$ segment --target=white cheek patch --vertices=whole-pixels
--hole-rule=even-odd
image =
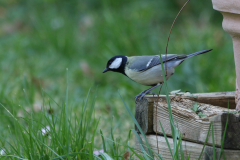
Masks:
[[[115,69],[119,68],[122,62],[122,58],[116,58],[109,67],[109,68],[114,69]]]

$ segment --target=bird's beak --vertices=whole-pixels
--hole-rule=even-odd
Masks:
[[[110,70],[107,68],[106,67],[103,71],[104,74],[106,72]]]

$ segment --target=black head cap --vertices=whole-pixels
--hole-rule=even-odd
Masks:
[[[108,71],[112,71],[121,73],[125,75],[124,69],[127,61],[127,57],[126,56],[118,55],[119,56],[115,56],[111,58],[108,62],[106,67],[103,72],[104,73]]]

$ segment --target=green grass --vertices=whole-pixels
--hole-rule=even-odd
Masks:
[[[7,152],[15,156],[32,159],[36,156],[40,158],[46,156],[50,158],[78,156],[93,156],[86,153],[92,150],[98,150],[103,148],[101,139],[105,139],[106,147],[110,146],[111,151],[107,152],[110,157],[123,156],[127,150],[134,151],[128,147],[129,131],[134,127],[131,118],[126,110],[118,93],[119,92],[133,114],[134,108],[134,96],[148,87],[137,84],[119,74],[113,73],[101,74],[108,59],[119,54],[130,56],[141,55],[165,54],[166,43],[171,24],[182,4],[182,2],[153,0],[149,1],[137,0],[130,1],[122,0],[112,1],[108,0],[100,1],[95,0],[83,1],[44,0],[40,1],[27,0],[23,1],[12,0],[0,2],[0,83],[0,103],[5,107],[0,107],[0,127],[2,147],[8,146]],[[173,29],[170,40],[168,54],[186,54],[205,49],[214,48],[211,52],[186,61],[177,68],[175,73],[168,81],[168,90],[176,90],[197,92],[231,91],[235,89],[235,77],[234,62],[231,38],[222,30],[221,23],[222,18],[220,13],[212,10],[211,1],[191,1],[180,15]],[[51,126],[50,136],[45,137],[38,133],[45,126]],[[84,109],[86,99],[90,100],[88,107]],[[112,141],[117,142],[125,146],[115,145]],[[68,68],[68,83],[66,76],[66,68]],[[79,132],[84,137],[77,137]],[[94,88],[88,94],[90,87]],[[76,137],[80,141],[75,143]],[[69,155],[70,151],[76,155]],[[165,88],[162,93],[167,93]],[[131,140],[129,145],[133,146]],[[94,100],[96,104],[91,104]],[[81,152],[85,154],[77,154]]]
[[[103,159],[109,159],[111,155],[115,159],[122,159],[124,151],[126,150],[131,136],[131,132],[129,132],[127,138],[124,140],[118,138],[114,138],[113,130],[111,127],[111,133],[110,138],[105,137],[102,132],[97,131],[100,118],[96,119],[94,115],[95,113],[94,108],[97,92],[93,95],[93,99],[89,101],[90,93],[90,89],[86,99],[82,104],[80,108],[81,112],[80,115],[77,115],[75,108],[68,104],[68,91],[66,91],[66,96],[63,100],[62,104],[58,104],[43,91],[43,105],[37,115],[33,110],[28,112],[24,109],[24,117],[17,117],[5,107],[2,103],[1,106],[8,114],[8,119],[12,121],[13,124],[9,128],[5,136],[1,135],[0,138],[1,150],[4,150],[5,154],[1,155],[0,158],[33,159],[101,159],[101,158],[92,153],[99,147],[101,147],[100,142],[97,141],[101,135],[103,142],[104,153],[100,153]],[[59,111],[56,111],[57,113],[50,112],[45,108],[48,104],[52,112],[51,103],[55,103],[59,107]],[[127,133],[122,133],[122,135],[127,135]],[[47,103],[45,99],[51,99],[47,101]]]

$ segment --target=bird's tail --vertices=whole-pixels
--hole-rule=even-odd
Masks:
[[[200,51],[186,55],[186,58],[185,59],[195,56],[201,54],[206,53],[212,50],[213,49],[210,49],[206,50]]]

